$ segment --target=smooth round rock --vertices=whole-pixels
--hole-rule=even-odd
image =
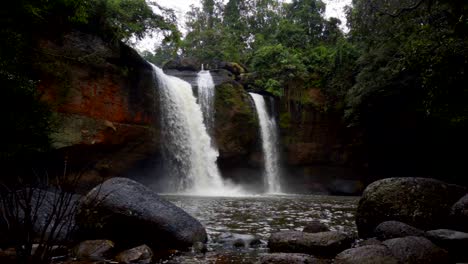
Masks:
[[[409,236],[408,237],[398,238],[387,240],[382,243],[384,245],[389,249],[391,253],[396,259],[402,263],[409,264],[432,264],[449,263],[449,258],[447,250],[442,249],[434,244],[429,240],[423,237]]]
[[[152,260],[153,256],[153,252],[152,251],[149,247],[145,245],[141,245],[141,246],[126,250],[118,254],[115,258],[119,263],[128,264],[136,263],[141,264],[150,264]]]
[[[181,248],[185,249],[190,247],[196,242],[206,242],[207,236],[205,229],[200,222],[178,207],[162,198],[153,191],[139,183],[126,178],[111,178],[92,190],[82,199],[77,218],[77,222],[83,235],[109,238],[119,243],[131,246],[145,244],[155,247],[176,249]]]
[[[74,249],[74,254],[78,259],[97,260],[103,260],[111,256],[115,246],[113,241],[108,240],[89,240],[79,243]]]
[[[350,247],[353,239],[347,234],[334,231],[315,233],[307,233],[296,231],[282,231],[271,235],[268,242],[268,246],[271,252],[299,253],[303,253],[320,256],[333,256]]]
[[[424,236],[424,231],[421,230],[414,227],[398,221],[387,221],[378,225],[374,231],[374,235],[381,240],[386,240],[394,238],[410,236]]]
[[[342,252],[337,255],[334,261],[335,264],[372,264],[376,263],[383,264],[398,264],[398,260],[394,257],[388,248],[382,245],[371,245],[348,249]]]
[[[318,221],[312,221],[306,225],[303,230],[303,232],[310,233],[314,233],[325,232],[330,231],[328,227],[324,224]]]

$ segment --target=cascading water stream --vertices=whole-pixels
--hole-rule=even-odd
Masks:
[[[153,65],[153,69],[158,80],[161,103],[161,133],[163,145],[163,149],[164,163],[171,178],[172,182],[172,190],[169,191],[189,194],[211,196],[233,196],[242,194],[238,188],[230,186],[223,180],[218,169],[216,162],[218,155],[218,151],[211,146],[211,140],[206,130],[203,120],[201,108],[197,103],[190,84],[178,78],[166,75],[161,69]]]
[[[254,102],[260,125],[263,154],[264,154],[265,180],[268,193],[281,193],[279,159],[278,142],[277,125],[273,114],[270,116],[267,111],[266,103],[262,95],[253,93],[249,93]]]
[[[203,64],[202,66],[202,70],[198,73],[197,77],[198,93],[198,102],[201,107],[206,127],[211,135],[214,128],[214,124],[215,118],[214,120],[215,112],[214,104],[215,92],[215,85],[212,76],[208,70],[203,70]]]

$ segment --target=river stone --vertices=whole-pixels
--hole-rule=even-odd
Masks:
[[[330,231],[328,227],[324,224],[316,220],[309,222],[305,227],[304,226],[303,232],[310,233],[314,233]]]
[[[384,264],[398,264],[398,260],[394,257],[388,248],[382,245],[371,245],[348,249],[342,252],[337,255],[334,261],[335,264],[371,264],[375,263]]]
[[[111,256],[115,246],[113,242],[109,240],[88,240],[80,243],[73,249],[74,255],[79,259],[99,260],[103,260]]]
[[[466,189],[460,186],[448,184],[437,180],[425,178],[388,178],[371,183],[365,190],[362,197],[359,202],[356,214],[356,220],[359,236],[364,238],[372,236],[372,234],[377,225],[385,221],[393,220],[400,221],[421,229],[426,230],[439,228],[445,224],[449,215],[451,206],[466,193]]]
[[[269,239],[268,244],[271,252],[301,253],[311,254],[321,256],[333,256],[351,246],[352,239],[349,235],[339,232],[334,231],[315,233],[306,233],[298,231],[282,231],[271,235]]]
[[[77,222],[85,236],[94,236],[110,238],[121,244],[134,245],[146,244],[166,248],[188,248],[196,242],[206,242],[207,234],[200,222],[173,204],[163,199],[154,192],[141,184],[126,178],[112,178],[92,190],[82,199],[77,218]]]
[[[258,264],[312,264],[327,263],[327,261],[321,260],[314,257],[310,255],[297,253],[272,253],[270,254],[266,254],[260,257]]]
[[[374,235],[381,240],[385,240],[399,237],[414,236],[424,236],[424,231],[421,230],[401,222],[397,221],[387,221],[378,225],[374,231]]]
[[[147,264],[151,263],[153,257],[153,253],[151,249],[146,245],[142,245],[140,246],[126,250],[118,254],[114,259],[120,263],[127,264],[135,263],[142,264]]]
[[[460,230],[467,232],[468,232],[468,194],[464,196],[453,205],[451,209],[451,219],[453,226]]]
[[[442,249],[434,244],[429,240],[423,237],[409,236],[407,237],[390,239],[383,242],[383,244],[389,249],[393,256],[401,262],[399,263],[412,264],[430,264],[449,263],[448,252]]]
[[[436,230],[426,231],[426,237],[432,241],[435,244],[449,251],[450,255],[454,259],[458,261],[468,261],[468,233],[453,230],[443,229]]]

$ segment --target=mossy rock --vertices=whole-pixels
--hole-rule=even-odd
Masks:
[[[216,86],[215,105],[215,136],[221,157],[243,156],[248,155],[257,138],[258,132],[258,124],[255,111],[250,101],[250,97],[240,84],[236,82],[226,82]]]
[[[425,230],[441,228],[446,224],[450,211],[451,206],[461,197],[466,193],[466,188],[459,186],[445,183],[434,179],[424,178],[408,178],[389,178],[377,181],[369,185],[365,190],[362,197],[359,202],[356,215],[356,223],[360,237],[369,237],[374,235],[373,231],[380,223],[391,220],[398,221],[411,225],[417,228]]]

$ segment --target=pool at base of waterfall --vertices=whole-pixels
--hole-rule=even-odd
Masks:
[[[160,261],[160,263],[214,263],[218,264],[231,263],[255,263],[261,254],[268,252],[267,243],[269,236],[273,233],[285,230],[295,230],[300,231],[310,222],[316,220],[326,225],[330,230],[356,234],[356,228],[354,220],[358,197],[303,195],[273,195],[242,197],[207,197],[164,195],[165,198],[180,207],[199,220],[205,227],[209,236],[206,253],[188,252],[180,252],[171,257]]]

